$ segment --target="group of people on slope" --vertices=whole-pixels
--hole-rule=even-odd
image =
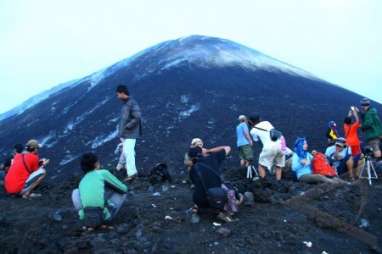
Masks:
[[[291,156],[292,168],[298,180],[310,183],[324,182],[331,183],[345,183],[337,176],[342,173],[347,172],[353,177],[354,160],[361,154],[360,143],[357,132],[360,127],[364,131],[367,142],[373,149],[375,158],[381,159],[380,141],[382,134],[382,126],[376,110],[370,107],[370,100],[364,99],[361,103],[363,109],[361,117],[358,116],[359,110],[353,106],[344,122],[344,131],[346,139],[339,137],[336,128],[336,124],[332,122],[328,134],[329,146],[324,154],[315,151],[309,153],[307,140],[303,138],[298,138],[295,143],[294,152],[287,147],[284,136],[268,121],[264,121],[258,116],[253,116],[248,118],[243,115],[239,117],[239,124],[236,129],[238,148],[242,167],[246,167],[249,175],[264,179],[268,173],[275,173],[278,183],[282,178],[282,171],[286,163],[286,156]],[[141,113],[138,104],[130,95],[126,86],[121,85],[116,88],[116,95],[123,103],[118,132],[121,143],[119,147],[121,154],[116,170],[126,169],[126,178],[122,182],[107,170],[102,168],[98,157],[92,153],[85,153],[79,161],[84,174],[77,189],[72,192],[72,201],[81,221],[90,229],[108,222],[115,216],[122,206],[125,200],[128,187],[124,182],[129,182],[137,176],[137,169],[135,163],[135,143],[142,133]],[[190,178],[194,186],[193,196],[194,212],[198,212],[202,208],[211,208],[218,212],[218,217],[225,221],[231,221],[231,216],[237,212],[239,205],[244,201],[244,196],[233,187],[223,181],[221,165],[231,151],[230,146],[221,146],[209,149],[204,147],[202,139],[197,138],[192,140],[190,147],[186,155],[185,162],[188,167]],[[46,175],[45,168],[50,161],[46,159],[40,159],[38,152],[41,147],[37,140],[29,140],[25,147],[21,145],[16,145],[12,157],[3,165],[5,170],[0,175],[7,193],[28,198],[33,196],[33,191],[42,182]],[[262,142],[262,150],[259,157],[257,171],[253,166],[254,157],[252,148],[254,142]]]
[[[136,139],[142,135],[141,112],[137,102],[130,95],[128,89],[125,85],[119,85],[116,90],[116,96],[123,102],[120,121],[118,128],[118,134],[121,144],[119,145],[121,154],[116,170],[126,169],[126,177],[123,182],[114,176],[109,170],[103,169],[97,156],[93,153],[84,153],[79,161],[84,175],[79,184],[79,187],[72,192],[72,201],[81,221],[90,229],[98,225],[103,225],[112,219],[117,213],[123,204],[126,198],[127,187],[124,182],[128,182],[134,179],[138,174],[135,162],[135,147]],[[43,181],[46,176],[46,167],[49,162],[47,159],[40,159],[38,152],[41,147],[37,140],[31,140],[26,143],[25,150],[23,145],[15,145],[14,150],[11,156],[5,160],[0,171],[0,180],[7,194],[27,198],[36,197],[42,195],[33,192]]]
[[[281,180],[282,176],[282,168],[286,165],[285,161],[287,156],[293,155],[291,159],[291,168],[298,180],[311,183],[323,182],[332,183],[343,183],[345,182],[337,177],[347,172],[352,181],[359,175],[359,162],[362,154],[361,143],[358,132],[359,128],[363,131],[365,136],[366,142],[372,149],[376,160],[381,160],[381,151],[382,125],[375,108],[371,108],[370,99],[362,99],[361,103],[362,111],[352,105],[344,121],[344,130],[345,138],[339,136],[336,123],[330,120],[326,135],[328,139],[328,146],[324,154],[316,151],[309,152],[307,138],[297,138],[294,147],[294,153],[288,148],[284,136],[279,132],[278,138],[272,139],[272,132],[278,132],[270,122],[266,121],[261,121],[258,116],[251,117],[239,116],[239,123],[236,128],[237,146],[239,150],[240,164],[242,167],[246,167],[248,172],[253,171],[253,152],[252,147],[254,143],[260,140],[262,144],[262,149],[258,161],[258,172],[261,179],[264,179],[267,171],[271,172],[275,171],[276,180]],[[247,172],[247,176],[253,176]]]

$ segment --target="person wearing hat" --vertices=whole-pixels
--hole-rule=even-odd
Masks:
[[[336,169],[338,175],[344,174],[344,173],[348,172],[351,179],[354,180],[354,176],[353,169],[354,165],[351,148],[347,146],[346,139],[340,137],[336,139],[336,141],[334,145],[327,148],[325,154],[332,167]]]
[[[4,188],[8,194],[16,195],[20,195],[24,198],[28,198],[34,196],[32,192],[43,180],[45,178],[46,174],[45,166],[49,163],[49,160],[44,159],[40,160],[38,153],[38,151],[41,146],[37,140],[32,139],[26,143],[26,152],[16,154],[6,176],[4,180]]]
[[[213,152],[210,153],[209,156],[203,156],[203,151],[201,147],[197,146],[190,148],[187,154],[190,160],[191,164],[188,168],[191,181],[194,186],[193,193],[193,201],[195,205],[193,209],[195,213],[199,212],[199,209],[204,209],[211,208],[207,195],[207,190],[211,188],[221,188],[223,183],[220,172],[220,168],[226,157],[230,153],[231,149],[229,146],[224,146],[213,148]],[[224,214],[222,210],[218,211],[218,217],[223,220],[230,220],[230,218]]]
[[[374,157],[381,160],[381,151],[380,146],[382,135],[382,124],[376,109],[371,107],[371,103],[369,99],[365,98],[361,100],[362,116],[362,121],[361,128],[365,135],[366,142],[373,148]]]
[[[330,146],[334,145],[336,140],[338,137],[337,125],[335,121],[330,121],[328,124],[327,133],[326,131],[326,136],[328,140],[328,146]]]
[[[253,160],[253,149],[252,151],[253,142],[250,133],[248,125],[247,117],[241,114],[238,118],[239,123],[236,128],[237,146],[239,150],[240,164],[241,167],[245,167],[246,168],[250,165]]]

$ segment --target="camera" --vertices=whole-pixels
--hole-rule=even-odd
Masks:
[[[365,146],[364,148],[363,146],[362,152],[367,156],[373,156],[374,150],[371,146]]]

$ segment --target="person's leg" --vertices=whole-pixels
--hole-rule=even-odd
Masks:
[[[82,209],[83,207],[81,202],[79,189],[75,189],[74,191],[73,189],[72,195],[72,199],[73,205],[75,209],[76,210],[78,211]]]
[[[286,167],[285,166],[285,157],[286,157],[284,153],[280,149],[275,157],[274,161],[275,163],[276,180],[279,181],[281,180],[282,176],[282,168]]]
[[[261,178],[265,178],[266,174],[266,168],[260,164],[259,165],[258,167],[259,171],[259,175]]]
[[[127,176],[131,177],[137,174],[136,164],[135,163],[135,149],[136,139],[125,139],[124,141],[123,148],[123,152],[126,160],[126,164]]]
[[[278,181],[280,181],[282,177],[282,168],[280,167],[275,166],[277,167],[275,167],[276,179]]]
[[[124,168],[126,164],[126,160],[124,152],[122,151],[120,155],[119,160],[117,165],[116,170],[119,171]]]
[[[300,177],[299,180],[304,182],[307,183],[311,184],[320,183],[335,183],[337,182],[327,177],[317,174],[307,174]]]
[[[266,170],[271,168],[272,166],[274,157],[271,151],[269,150],[265,150],[264,147],[261,153],[260,152],[258,167],[259,174],[260,178],[264,179],[266,176]]]
[[[114,218],[118,213],[120,209],[123,205],[127,197],[127,194],[122,194],[115,192],[113,192],[111,196],[108,198],[107,203],[111,216],[110,220],[111,219]]]
[[[34,189],[42,182],[46,175],[46,173],[45,169],[41,168],[31,174],[27,180],[23,189],[20,194],[25,198],[28,198],[31,194]]]
[[[351,157],[347,159],[346,162],[346,167],[348,172],[351,179],[354,180],[354,171],[353,173],[354,162],[352,157]]]

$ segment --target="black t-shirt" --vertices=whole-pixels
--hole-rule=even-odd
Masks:
[[[191,168],[190,173],[190,178],[195,187],[194,190],[194,194],[193,198],[195,203],[200,207],[204,207],[208,206],[208,202],[206,198],[206,189],[217,187],[221,187],[222,183],[220,167],[223,161],[225,160],[226,156],[225,149],[216,153],[212,153],[212,154],[206,157],[199,159],[197,163]],[[203,183],[201,178],[201,177],[203,178]]]

